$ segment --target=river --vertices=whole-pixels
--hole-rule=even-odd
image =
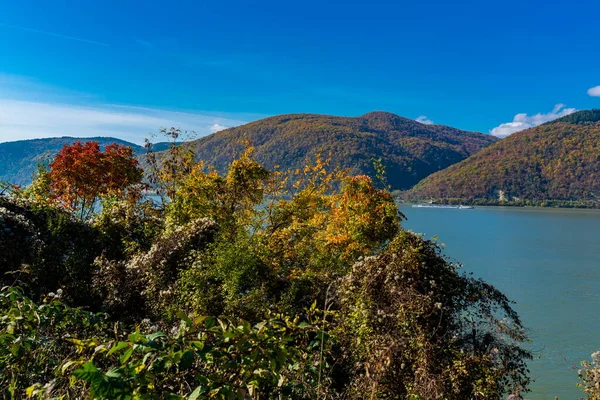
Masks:
[[[591,353],[600,350],[600,210],[586,210],[490,207],[478,207],[468,210],[451,209],[415,208],[403,205],[399,208],[409,219],[402,224],[407,229],[424,234],[428,238],[436,237],[445,247],[447,257],[464,265],[463,269],[491,283],[516,302],[515,306],[528,330],[531,342],[528,346],[535,351],[535,358],[529,365],[534,382],[525,399],[576,399],[584,396],[577,386],[577,371],[582,360],[590,360]]]

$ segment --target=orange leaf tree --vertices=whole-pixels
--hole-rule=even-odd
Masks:
[[[110,196],[123,199],[134,185],[142,183],[142,172],[131,148],[123,145],[112,144],[105,147],[104,151],[101,150],[98,142],[90,141],[83,143],[78,141],[73,144],[64,146],[50,165],[50,187],[53,199],[68,209],[74,212],[82,219],[86,219],[91,216],[101,198]]]

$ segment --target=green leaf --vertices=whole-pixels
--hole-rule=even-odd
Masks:
[[[205,347],[204,346],[205,342],[203,341],[190,341],[189,344],[191,347],[201,350]]]
[[[120,378],[122,377],[122,373],[118,371],[120,370],[116,368],[111,368],[110,370],[106,372],[105,376],[109,377],[110,378]]]
[[[143,335],[142,336],[139,332],[135,332],[128,335],[128,340],[133,343],[136,343],[143,339],[145,339]]]
[[[210,329],[216,325],[216,321],[217,322],[215,317],[209,317],[204,321],[206,329]]]
[[[99,371],[96,367],[92,362],[87,362],[80,368],[73,371],[73,375],[78,378],[88,382],[93,382],[97,381],[100,376]]]
[[[176,314],[177,317],[182,320],[189,324],[191,324],[191,320],[190,319],[187,315],[180,311],[179,310]]]
[[[194,319],[193,321],[194,325],[198,325],[205,321],[205,320],[210,317],[207,316],[199,316],[195,318]]]
[[[132,354],[134,349],[132,348],[134,347],[130,347],[121,355],[120,360],[121,364],[125,364],[128,361]]]
[[[66,362],[61,368],[61,372],[64,374],[66,370],[72,366],[76,365],[80,365],[82,363],[79,361],[71,361],[73,360]]]
[[[161,332],[157,332],[146,336],[149,341],[153,341],[157,339],[162,337],[166,337],[167,336],[165,333]]]
[[[110,355],[123,349],[130,346],[131,345],[127,342],[119,342],[108,351],[107,355]]]
[[[192,392],[188,398],[188,400],[194,400],[198,399],[202,392],[202,386],[199,386]]]

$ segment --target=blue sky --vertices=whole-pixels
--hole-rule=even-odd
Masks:
[[[588,91],[600,85],[600,1],[394,1],[301,1],[256,2],[210,1],[26,1],[0,0],[0,141],[46,136],[74,135],[78,136],[111,135],[138,142],[150,132],[170,124],[197,131],[199,135],[270,115],[303,112],[354,116],[375,110],[385,110],[407,117],[501,136],[575,110],[600,107],[600,89]]]

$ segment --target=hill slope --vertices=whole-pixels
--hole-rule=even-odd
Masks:
[[[138,154],[143,154],[145,151],[144,147],[122,140],[110,137],[75,138],[71,137],[62,137],[58,138],[36,139],[0,143],[0,181],[23,185],[30,182],[39,162],[51,161],[61,148],[66,144],[71,144],[78,140],[83,142],[88,141],[98,141],[101,147],[114,143],[130,146]],[[163,150],[167,147],[165,143],[159,143],[153,146],[155,151]]]
[[[600,110],[591,110],[578,112],[543,125],[513,134],[463,161],[428,177],[413,188],[408,194],[409,198],[418,199],[447,199],[452,198],[467,201],[492,204],[501,201],[536,204],[552,201],[565,202],[577,202],[593,205],[600,201]]]
[[[219,132],[189,143],[198,157],[223,171],[236,154],[240,153],[247,139],[256,149],[255,158],[269,168],[278,165],[283,169],[293,169],[302,167],[307,159],[314,159],[315,154],[320,153],[326,156],[331,153],[332,165],[351,169],[353,173],[374,174],[372,158],[381,158],[387,169],[387,178],[392,187],[398,189],[409,188],[428,175],[464,159],[495,141],[494,137],[478,133],[468,132],[441,125],[427,125],[389,113],[375,112],[358,117],[342,117],[308,114],[296,114],[275,116]]]

